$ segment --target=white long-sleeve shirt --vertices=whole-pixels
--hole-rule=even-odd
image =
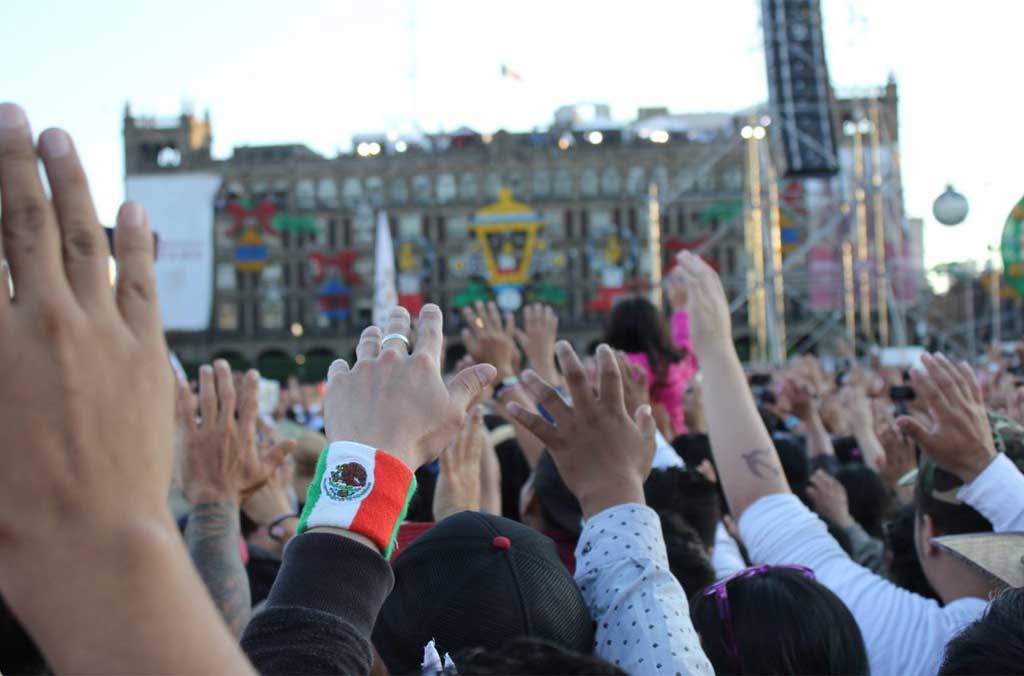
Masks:
[[[1024,531],[1024,476],[1005,454],[1000,453],[971,483],[966,484],[959,489],[957,494],[958,498],[975,509],[992,524],[995,532]]]
[[[720,581],[747,567],[739,546],[729,533],[724,524],[720,521],[716,527],[714,546],[712,553],[711,562],[715,572],[716,581]]]
[[[620,667],[630,674],[684,674],[696,676],[713,675],[713,670],[703,651],[691,621],[687,599],[683,588],[670,571],[659,518],[656,512],[641,504],[624,504],[607,509],[586,521],[577,545],[575,578],[596,625],[594,654]]]
[[[960,598],[944,606],[899,587],[853,562],[829,534],[824,523],[791,493],[766,495],[747,508],[739,520],[740,533],[754,564],[800,564],[813,568],[817,580],[834,592],[850,609],[862,633],[872,673],[932,676],[938,671],[946,643],[965,626],[982,616],[986,603],[978,598]]]

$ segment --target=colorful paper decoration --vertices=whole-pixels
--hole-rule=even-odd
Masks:
[[[318,295],[321,314],[328,319],[343,321],[349,317],[351,302],[351,286],[361,282],[360,276],[352,269],[358,254],[353,250],[343,250],[334,253],[320,252],[311,253],[308,258],[314,270],[314,282],[319,284]]]
[[[639,259],[639,247],[630,230],[619,225],[610,225],[594,228],[591,236],[586,243],[587,262],[592,273],[600,277],[601,282],[596,296],[587,303],[585,309],[590,312],[609,312],[618,297],[636,291],[642,281],[636,278]]]
[[[273,225],[279,232],[289,232],[297,235],[302,234],[307,234],[315,237],[321,235],[321,229],[314,217],[308,215],[284,214],[279,214],[273,217]]]
[[[425,301],[422,285],[429,277],[433,268],[435,259],[434,249],[426,238],[419,236],[401,238],[398,240],[397,261],[397,287],[399,304],[407,309],[411,316],[417,316]]]
[[[263,235],[279,235],[272,223],[272,218],[275,212],[275,207],[270,201],[266,200],[254,207],[238,201],[231,201],[225,209],[232,218],[232,224],[226,234],[237,239],[235,251],[236,269],[242,272],[261,272],[268,258],[267,247],[264,242]]]
[[[490,286],[498,306],[505,311],[515,311],[522,305],[525,291],[534,276],[565,264],[565,256],[549,252],[545,241],[538,237],[543,225],[540,216],[527,205],[514,200],[509,188],[500,188],[498,201],[483,208],[475,214],[469,226],[477,241],[470,248],[468,259],[482,257],[486,283]],[[466,271],[476,266],[472,262],[458,261],[455,268]],[[456,299],[457,308],[464,295],[460,294]]]
[[[1005,280],[1007,284],[1019,294],[1024,295],[1024,196],[1020,201],[1014,206],[1006,220],[1001,240],[1001,250]]]

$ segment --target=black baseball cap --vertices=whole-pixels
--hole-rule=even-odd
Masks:
[[[440,654],[478,647],[496,649],[511,638],[523,635],[549,640],[568,649],[589,654],[593,647],[594,627],[588,610],[575,582],[558,557],[551,539],[520,523],[499,516],[466,511],[441,521],[408,546],[393,562],[395,585],[379,613],[373,634],[373,643],[391,673],[418,673],[425,645],[433,639]]]

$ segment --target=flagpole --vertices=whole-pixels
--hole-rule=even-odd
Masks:
[[[651,300],[658,309],[662,307],[662,264],[659,199],[658,188],[656,182],[650,182],[648,190],[648,230],[651,282]]]

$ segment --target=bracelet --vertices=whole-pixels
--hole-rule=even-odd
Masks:
[[[500,382],[496,386],[492,397],[496,400],[500,400],[501,396],[508,391],[518,388],[520,384],[519,378],[516,376],[507,376],[502,378]]]
[[[387,559],[392,553],[398,529],[405,516],[410,500],[416,489],[416,481],[412,472],[400,460],[381,450],[357,443],[341,441],[332,443],[322,451],[297,529],[297,534],[321,526],[348,530],[369,538],[382,552]]]
[[[268,534],[270,538],[278,542],[283,542],[284,531],[280,524],[289,519],[294,518],[298,518],[299,515],[291,512],[283,513],[273,518],[267,527]]]

